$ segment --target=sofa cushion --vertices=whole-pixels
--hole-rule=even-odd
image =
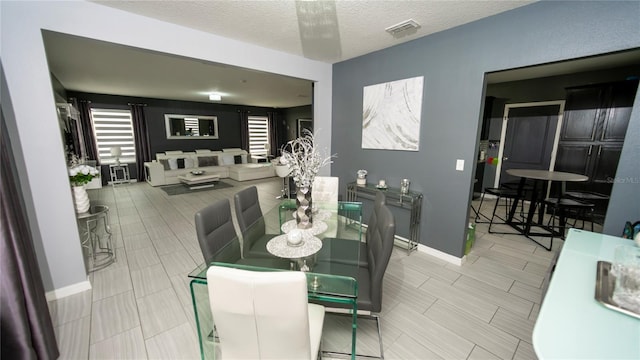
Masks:
[[[169,164],[168,159],[160,159],[159,161],[163,166],[165,171],[168,170],[170,170],[170,168]]]
[[[178,169],[177,158],[172,158],[168,159],[170,170],[174,170]]]
[[[219,165],[218,158],[217,156],[199,156],[198,159],[198,165],[199,167],[212,166],[217,166]]]
[[[234,155],[223,154],[221,157],[221,165],[232,165],[235,163],[234,159]]]
[[[196,149],[195,152],[197,154],[205,154],[213,152],[209,149]]]
[[[193,158],[189,157],[188,157],[184,159],[184,168],[194,168],[195,166],[195,160]]]
[[[181,150],[176,150],[172,151],[165,151],[165,154],[168,155],[176,155],[183,154],[183,151]]]
[[[179,158],[175,160],[177,160],[177,167],[180,169],[184,169],[185,167],[185,159],[183,158]]]

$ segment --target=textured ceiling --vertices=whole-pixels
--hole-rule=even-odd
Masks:
[[[527,4],[533,1],[303,1],[176,1],[98,1],[97,3],[126,11],[261,46],[331,63],[365,54]],[[311,81],[213,63],[57,33],[43,32],[50,69],[67,90],[95,93],[189,101],[208,102],[207,93],[218,92],[224,97],[221,103],[284,108],[311,104]],[[494,83],[602,69],[639,63],[640,50],[565,62],[497,72],[487,75],[488,83]],[[385,28],[411,18],[422,26],[417,30],[396,38],[385,32]]]
[[[288,0],[266,1],[184,1],[166,0],[162,1],[95,1],[101,4],[133,13],[281,51],[331,63],[344,60],[385,48],[525,5],[534,1],[349,1],[298,1]],[[402,37],[395,37],[385,32],[385,28],[412,18],[422,26],[417,31]],[[304,48],[307,42],[322,46],[326,51],[315,51],[311,54],[305,54]]]
[[[198,30],[284,52],[332,63],[375,51],[530,3],[533,1],[294,1],[290,0],[268,1],[167,1],[93,1],[99,4]],[[84,92],[165,99],[208,102],[207,93],[218,92],[223,96],[221,103],[284,108],[311,104],[311,81],[298,79],[160,53],[62,34],[46,32],[44,37],[50,70],[67,90]],[[408,31],[395,38],[383,29],[412,18],[422,26],[415,31]]]

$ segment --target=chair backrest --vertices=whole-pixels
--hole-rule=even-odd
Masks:
[[[247,228],[258,220],[262,218],[263,215],[260,206],[257,190],[256,186],[252,186],[240,191],[234,195],[235,210],[238,223],[241,232],[245,232]]]
[[[338,203],[339,181],[339,177],[329,177],[315,176],[312,186],[312,198],[314,202],[326,204],[330,207],[335,204],[336,208]]]
[[[204,259],[207,264],[214,260],[214,256],[225,246],[229,246],[233,247],[233,251],[227,255],[240,257],[239,242],[235,241],[235,244],[231,243],[236,237],[236,233],[233,225],[229,200],[227,199],[222,199],[195,213],[195,222],[197,237]],[[221,261],[226,260],[221,258],[216,260]],[[237,254],[234,253],[237,247]]]
[[[395,233],[395,218],[387,206],[382,204],[376,209],[374,206],[374,213],[371,215],[376,217],[376,224],[373,228],[369,225],[367,229],[367,256],[370,278],[371,304],[372,309],[367,309],[374,312],[380,312],[382,303],[382,298],[383,278],[393,249]]]
[[[386,196],[380,191],[376,191],[376,197],[374,203],[374,207],[373,211],[368,220],[367,227],[374,229],[377,227],[378,219],[378,214],[377,214],[380,210],[380,208],[386,204]],[[365,235],[365,242],[369,243],[369,236],[371,236],[375,233],[367,231]]]
[[[207,270],[207,277],[211,309],[215,325],[220,339],[222,359],[310,359],[316,356],[311,354],[306,276],[301,272],[286,271],[280,272],[258,272],[213,266]]]

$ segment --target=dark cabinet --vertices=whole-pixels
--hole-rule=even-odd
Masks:
[[[560,141],[591,141],[595,139],[596,126],[604,111],[600,107],[603,100],[603,93],[604,89],[588,87],[589,88],[568,89]]]
[[[562,143],[558,145],[558,149],[556,157],[556,161],[555,170],[581,174],[587,174],[589,171],[589,162],[592,150],[592,145],[584,144],[564,144]]]
[[[616,172],[621,151],[639,81],[635,80],[568,88],[561,132],[556,157],[555,170],[583,174],[589,176],[589,181],[582,183],[567,183],[567,190],[577,190],[598,192],[610,195]],[[607,206],[595,209],[603,216]]]

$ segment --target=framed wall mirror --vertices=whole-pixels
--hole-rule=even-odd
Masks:
[[[302,137],[304,135],[304,131],[305,129],[311,131],[313,134],[313,121],[310,119],[297,119],[297,135],[298,137]]]
[[[218,133],[217,116],[191,115],[165,114],[165,123],[167,139],[218,139]]]

